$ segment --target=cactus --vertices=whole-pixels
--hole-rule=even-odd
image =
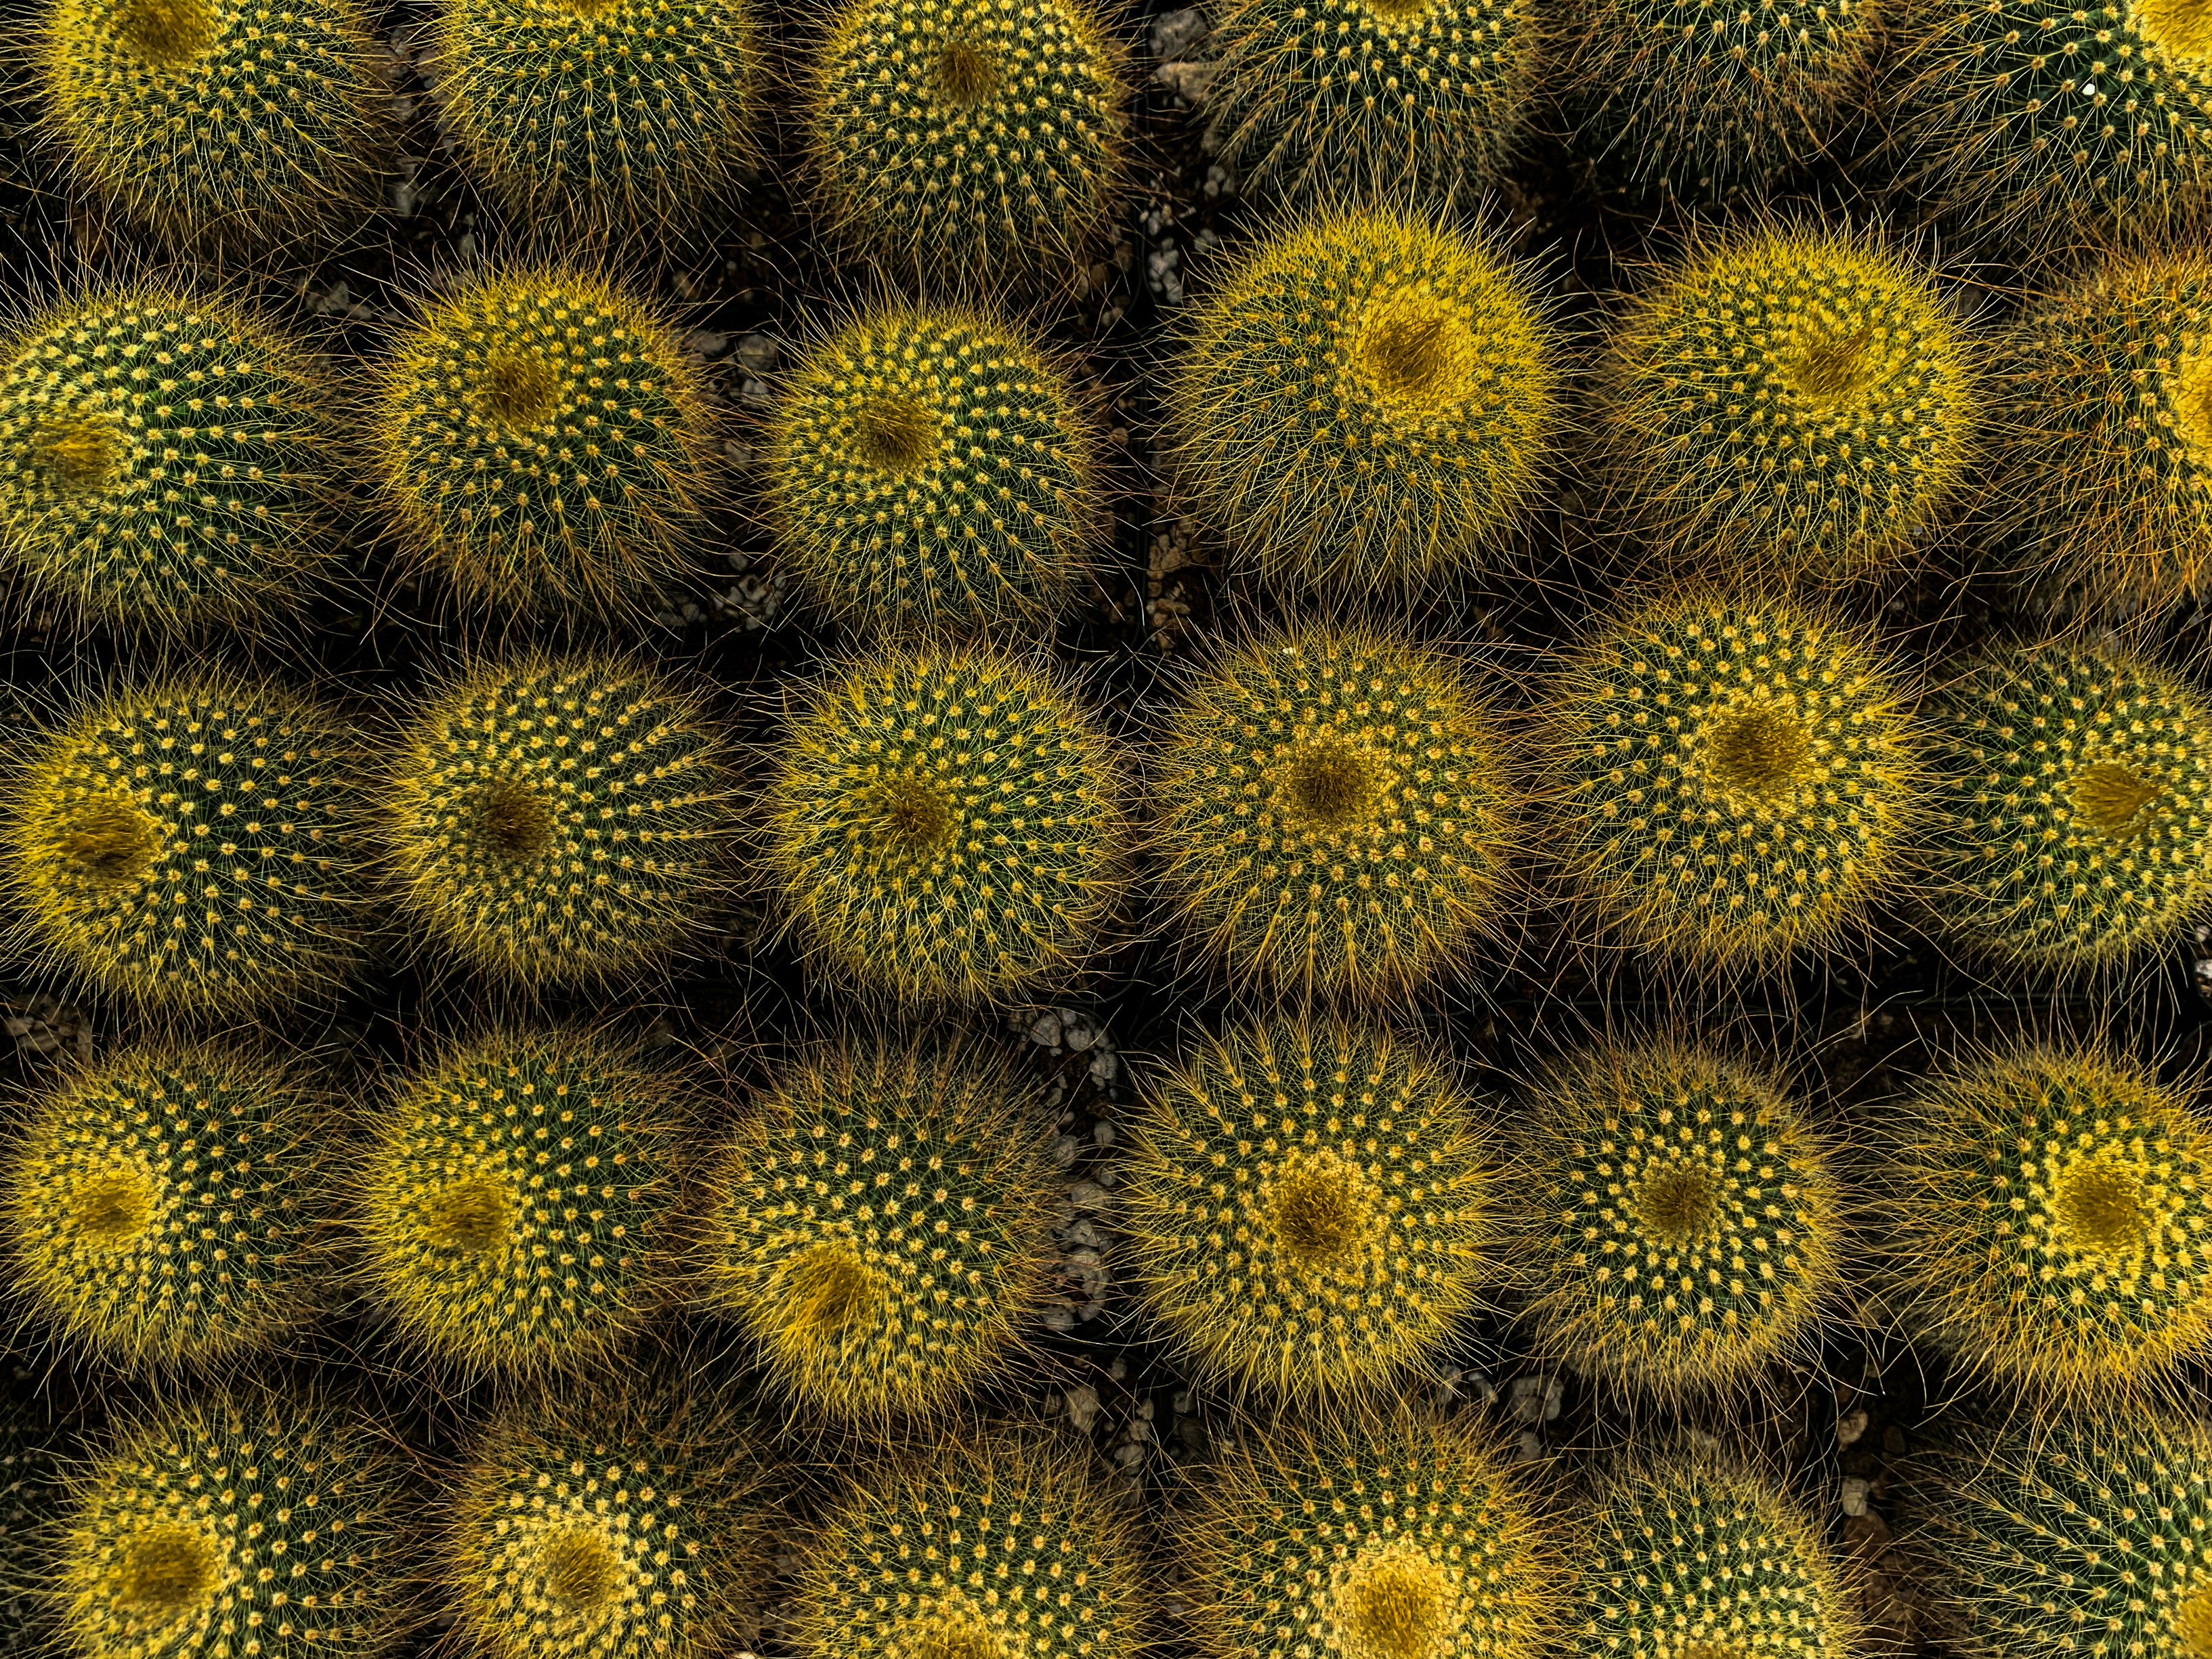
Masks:
[[[1556,800],[1553,823],[1560,864],[1582,897],[1614,932],[1698,968],[1733,975],[1770,965],[1799,949],[1827,949],[1905,877],[1908,837],[1923,807],[1922,767],[1899,678],[1868,636],[1815,605],[1696,589],[1596,629],[1549,689],[1542,763]]]
[[[971,1001],[1016,994],[1049,976],[1073,971],[1092,951],[1123,884],[1122,770],[1117,750],[1048,673],[987,648],[929,646],[889,650],[850,665],[815,693],[787,735],[769,794],[771,866],[796,925],[816,951],[854,979],[909,1002]]]
[[[276,685],[205,670],[94,697],[28,749],[0,795],[0,876],[15,903],[17,943],[105,993],[128,996],[150,1010],[199,1015],[273,1008],[328,991],[356,970],[361,952],[365,862],[356,833],[366,798],[355,735],[332,714]]]
[[[0,1204],[20,1296],[40,1320],[92,1354],[116,1363],[234,1363],[322,1310],[330,1206],[317,1098],[290,1066],[246,1048],[158,1042],[130,1048],[81,1067],[32,1101],[0,1170]]]
[[[1288,1421],[1231,1445],[1181,1531],[1188,1556],[1192,1644],[1202,1659],[1285,1659],[1330,1650],[1357,1659],[1508,1659],[1552,1651],[1562,1608],[1562,1559],[1530,1493],[1521,1489],[1506,1461],[1467,1425],[1401,1412],[1389,1417],[1357,1412],[1307,1426]]]
[[[1517,834],[1499,735],[1452,659],[1382,630],[1307,624],[1235,646],[1196,678],[1170,722],[1158,759],[1152,838],[1162,865],[1161,890],[1197,951],[1233,980],[1365,1001],[1399,997],[1463,958],[1472,938],[1493,926],[1504,905],[1509,855]]]
[[[726,199],[759,155],[757,131],[763,47],[751,0],[594,0],[580,6],[559,0],[445,0],[430,57],[446,125],[472,169],[519,226],[563,225],[594,240],[624,233],[659,234],[696,228],[726,211]]]
[[[1887,1269],[1906,1325],[1964,1367],[2012,1391],[2077,1403],[2154,1392],[2183,1363],[2212,1352],[2212,1133],[2144,1067],[2099,1048],[2021,1046],[1965,1062],[1926,1081],[1892,1123],[1884,1181]]]
[[[718,449],[699,372],[672,331],[644,306],[603,279],[577,269],[539,268],[483,276],[430,305],[397,343],[374,391],[374,434],[386,507],[416,562],[438,570],[469,601],[546,614],[634,611],[686,569],[703,507],[716,492],[710,471]]]
[[[1865,240],[1836,234],[1774,229],[1742,234],[1691,259],[1632,303],[1607,346],[1599,428],[1615,487],[1642,537],[1678,563],[1709,562],[1724,580],[1777,567],[1830,579],[1856,577],[1894,564],[1940,527],[1942,512],[1969,474],[1981,401],[1969,339],[1923,271]]]
[[[1929,907],[1942,928],[2001,961],[2064,971],[2115,965],[2184,929],[2212,902],[2212,714],[2191,688],[2156,663],[2109,647],[2057,643],[1997,651],[1970,664],[1933,699]]]
[[[1049,1129],[1012,1075],[978,1051],[870,1036],[824,1046],[781,1070],[726,1144],[714,1175],[702,1272],[716,1299],[744,1323],[783,1387],[808,1409],[864,1424],[933,1416],[1017,1363],[1025,1326],[1036,1317],[1048,1291],[1049,1218],[1060,1187],[1044,1158]]]
[[[54,1569],[66,1639],[86,1659],[223,1659],[250,1653],[269,1659],[372,1658],[390,1650],[411,1619],[403,1559],[407,1493],[404,1456],[384,1431],[342,1407],[298,1393],[239,1386],[209,1397],[172,1400],[139,1416],[76,1476],[74,1504]]]
[[[600,1362],[636,1334],[659,1304],[672,1279],[678,1082],[646,1068],[608,1040],[575,1030],[502,1030],[453,1048],[404,1080],[379,1112],[353,1198],[367,1277],[407,1337],[437,1358],[469,1373],[533,1379]]]
[[[1330,211],[1306,216],[1243,258],[1206,299],[1188,330],[1168,406],[1185,490],[1264,580],[1360,590],[1486,565],[1510,542],[1545,474],[1560,392],[1556,346],[1527,271],[1506,260],[1488,237],[1461,234],[1431,220],[1381,211]]]
[[[464,675],[434,696],[407,727],[387,771],[384,813],[390,860],[409,910],[424,933],[477,969],[526,988],[611,979],[660,963],[695,941],[727,894],[735,818],[733,753],[696,696],[615,657],[530,657]]]
[[[1528,1109],[1535,1119],[1509,1221],[1515,1255],[1529,1295],[1528,1316],[1546,1352],[1638,1395],[1671,1404],[1696,1393],[1734,1389],[1772,1360],[1818,1344],[1820,1316],[1842,1285],[1845,1215],[1832,1152],[1778,1081],[1755,1067],[1668,1039],[1635,1047],[1598,1047],[1559,1060],[1533,1087]]]
[[[333,554],[335,483],[325,458],[336,441],[325,377],[303,349],[245,308],[219,297],[161,282],[95,288],[33,313],[5,349],[0,369],[0,550],[22,571],[31,589],[84,620],[128,631],[178,634],[206,623],[249,632],[319,580]]]
[[[1433,1350],[1500,1276],[1492,1145],[1440,1057],[1379,1027],[1298,1018],[1205,1038],[1150,1091],[1124,1186],[1123,1213],[1150,1314],[1206,1373],[1254,1395],[1297,1401],[1377,1386]]]
[[[805,139],[833,220],[868,254],[927,280],[963,286],[994,279],[1033,277],[1070,265],[1110,210],[1120,186],[1128,129],[1120,52],[1088,0],[984,0],[957,6],[939,0],[848,0],[830,28],[804,94]]]
[[[177,246],[265,245],[335,233],[375,206],[392,126],[390,89],[367,16],[351,0],[55,0],[32,45],[52,128],[82,184]]]
[[[1095,434],[1058,367],[1026,331],[987,312],[892,306],[857,315],[807,353],[780,396],[763,459],[766,487],[787,557],[814,600],[866,629],[975,631],[1044,623],[1110,532]]]
[[[886,1659],[1020,1654],[1024,1659],[1096,1659],[1142,1650],[1148,1598],[1132,1518],[1085,1468],[1087,1447],[1063,1445],[1042,1435],[1000,1431],[946,1439],[925,1457],[886,1462],[850,1483],[803,1559],[792,1606],[792,1645],[802,1659]]]

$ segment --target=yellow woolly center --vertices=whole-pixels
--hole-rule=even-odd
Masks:
[[[172,1524],[154,1528],[125,1544],[118,1559],[112,1588],[116,1601],[137,1616],[153,1623],[169,1624],[188,1614],[206,1600],[217,1578],[217,1560],[213,1545],[204,1534],[192,1528]]]
[[[1811,750],[1811,739],[1802,722],[1789,712],[1774,707],[1761,707],[1720,717],[1707,738],[1706,755],[1708,774],[1723,790],[1761,798],[1778,793],[1796,781]]]
[[[1384,399],[1425,410],[1451,406],[1465,400],[1474,378],[1477,360],[1468,319],[1462,308],[1425,290],[1408,289],[1377,302],[1360,325],[1354,342],[1352,360],[1377,394]]]
[[[2147,812],[2165,793],[2162,784],[2143,779],[2125,766],[2106,762],[2086,768],[2075,778],[2072,793],[2074,815],[2082,826],[2099,835],[2118,837],[2145,826]]]
[[[1652,1172],[1643,1183],[1635,1201],[1645,1233],[1658,1241],[1678,1243],[1689,1242],[1709,1233],[1719,1220],[1720,1182],[1707,1167],[1698,1164],[1679,1164]]]
[[[850,1243],[838,1239],[814,1244],[792,1261],[786,1276],[787,1317],[793,1328],[832,1334],[865,1319],[878,1294],[867,1266]]]
[[[1450,1581],[1442,1568],[1423,1556],[1393,1556],[1352,1577],[1340,1595],[1340,1620],[1355,1653],[1381,1659],[1420,1659],[1437,1647],[1446,1634],[1453,1600]]]
[[[556,411],[559,386],[557,377],[547,365],[535,357],[495,358],[484,368],[479,387],[483,410],[495,422],[514,428],[530,428],[544,424]]]
[[[879,805],[881,832],[895,846],[909,852],[924,853],[937,849],[951,841],[956,819],[949,805],[934,787],[921,779],[896,780],[884,787]]]
[[[1372,811],[1378,789],[1370,759],[1358,746],[1330,736],[1299,744],[1283,769],[1279,799],[1288,815],[1321,830],[1339,830],[1365,821]]]
[[[2179,1650],[2188,1659],[2212,1659],[2212,1583],[2192,1590],[2181,1602],[2173,1619],[2173,1629]]]
[[[2052,1210],[2069,1243],[2079,1248],[2111,1253],[2139,1243],[2152,1220],[2139,1178],[2131,1171],[2094,1156],[2077,1158],[2061,1172],[2053,1192]]]
[[[2203,58],[2212,56],[2212,6],[2204,0],[2136,0],[2131,16],[2138,30],[2153,42],[2176,57]]]
[[[82,416],[56,422],[40,434],[37,452],[42,465],[56,483],[69,489],[88,492],[110,488],[117,482],[124,447],[115,422],[97,416]]]
[[[506,1241],[508,1225],[507,1197],[500,1184],[486,1177],[458,1182],[439,1193],[430,1203],[422,1226],[426,1237],[434,1246],[474,1254],[488,1253]]]
[[[113,1169],[94,1175],[67,1195],[67,1209],[76,1236],[88,1243],[108,1247],[141,1236],[153,1211],[153,1189],[143,1173],[132,1169]]]
[[[110,888],[125,886],[139,879],[152,865],[161,848],[161,826],[131,799],[95,794],[78,802],[58,838],[62,855],[97,885]]]
[[[899,1659],[1004,1659],[1005,1647],[997,1634],[970,1610],[963,1609],[931,1620],[908,1639],[893,1644]]]
[[[936,64],[935,88],[943,103],[954,107],[970,107],[988,99],[999,88],[1001,77],[996,56],[986,49],[962,40],[945,46]]]
[[[524,862],[539,857],[553,840],[553,812],[541,793],[524,786],[503,781],[491,784],[483,793],[478,810],[477,828],[483,842],[496,858],[513,862]]]
[[[863,406],[855,425],[855,447],[863,460],[878,470],[903,475],[918,471],[936,457],[940,447],[939,422],[928,410],[909,398],[888,397],[873,398]]]
[[[1333,1155],[1325,1153],[1302,1158],[1277,1182],[1273,1201],[1275,1229],[1279,1245],[1293,1260],[1310,1266],[1340,1257],[1358,1237],[1365,1217],[1366,1205],[1358,1174]]]
[[[155,64],[176,64],[198,56],[213,46],[216,35],[216,18],[206,0],[127,0],[117,16],[117,32],[121,40],[144,59]]]
[[[1850,333],[1820,333],[1802,347],[1784,372],[1790,384],[1797,393],[1817,408],[1825,409],[1844,400],[1864,389],[1873,370],[1874,330],[1869,325]]]
[[[548,1597],[573,1615],[588,1615],[602,1609],[614,1596],[621,1578],[620,1564],[603,1537],[589,1530],[577,1529],[560,1534],[546,1545],[540,1559]]]

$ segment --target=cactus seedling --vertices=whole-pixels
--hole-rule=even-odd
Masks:
[[[1091,562],[1109,526],[1094,434],[1060,370],[1026,331],[988,313],[943,307],[887,307],[857,317],[828,336],[799,366],[780,398],[763,461],[768,490],[785,553],[816,602],[867,627],[963,631],[1047,622],[1055,604]]]
[[[381,371],[374,424],[384,500],[416,559],[442,572],[463,597],[488,605],[542,612],[629,611],[684,569],[703,506],[712,494],[713,433],[700,375],[672,331],[638,301],[598,277],[576,270],[533,269],[484,276],[427,307]]]
[[[272,1007],[296,1001],[350,975],[359,961],[365,861],[356,835],[365,803],[355,738],[332,714],[275,686],[204,672],[93,698],[34,745],[6,787],[0,830],[19,942],[105,993],[124,994],[154,1010],[198,1014]]]
[[[1125,1189],[1126,1228],[1136,1247],[1144,1295],[1153,1316],[1207,1371],[1255,1395],[1293,1400],[1348,1393],[1383,1381],[1434,1347],[1501,1273],[1490,1146],[1468,1102],[1437,1056],[1379,1027],[1300,1019],[1234,1029],[1221,1039],[1205,1039],[1150,1091]]]
[[[1390,212],[1344,211],[1308,216],[1248,255],[1205,302],[1188,332],[1171,408],[1187,491],[1266,579],[1363,589],[1483,564],[1509,541],[1542,477],[1559,398],[1553,343],[1527,273],[1506,261],[1488,241]]]
[[[818,691],[793,724],[769,794],[772,866],[796,922],[814,948],[857,980],[908,1001],[972,1001],[1012,994],[1078,966],[1091,950],[1121,888],[1121,773],[1116,752],[1078,703],[1045,673],[989,649],[928,646],[890,650],[856,662]]]

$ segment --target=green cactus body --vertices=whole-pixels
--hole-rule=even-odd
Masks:
[[[659,1304],[673,1272],[678,1086],[672,1077],[644,1069],[606,1041],[578,1031],[547,1030],[499,1032],[455,1048],[403,1082],[374,1122],[374,1144],[357,1179],[353,1200],[368,1280],[408,1336],[437,1358],[470,1372],[532,1378],[599,1362],[636,1334]]]
[[[1929,1079],[1893,1121],[1884,1182],[1889,1271],[1912,1330],[2008,1390],[2081,1403],[2142,1394],[2170,1377],[2179,1364],[2212,1352],[2212,1138],[2183,1103],[2133,1061],[2095,1050],[2021,1046]]]
[[[372,1659],[393,1647],[410,1615],[403,1553],[406,1492],[404,1457],[386,1432],[343,1410],[300,1395],[241,1388],[209,1398],[173,1401],[137,1419],[76,1475],[74,1505],[55,1568],[66,1641],[87,1659]]]
[[[1000,1430],[975,1440],[948,1438],[927,1457],[887,1462],[862,1475],[830,1513],[802,1566],[793,1604],[793,1646],[802,1659],[907,1659],[909,1656],[973,1656],[980,1659],[1098,1659],[1142,1649],[1146,1605],[1144,1571],[1131,1519],[1088,1471],[1088,1447]]]
[[[1005,1067],[955,1048],[921,1052],[886,1036],[827,1046],[781,1073],[726,1146],[714,1176],[703,1267],[714,1297],[744,1323],[786,1389],[809,1409],[854,1422],[933,1415],[1019,1363],[1021,1339],[1047,1297],[1050,1215],[1060,1188],[1043,1158],[1048,1130]]]
[[[463,676],[410,722],[386,775],[384,815],[388,854],[409,911],[428,936],[481,972],[528,987],[603,981],[660,963],[694,941],[720,907],[729,886],[736,811],[731,750],[696,698],[652,673],[614,658],[531,658]]]
[[[2065,970],[2117,964],[2182,930],[2212,903],[2212,713],[2182,680],[2155,665],[2108,648],[2056,644],[1996,653],[1969,665],[1932,699],[1929,906],[1941,927],[1999,961]]]
[[[1068,265],[1109,210],[1119,185],[1127,126],[1119,52],[1086,0],[851,0],[832,27],[805,94],[807,142],[833,217],[870,253],[955,288]]]
[[[1152,842],[1162,862],[1161,888],[1197,952],[1234,979],[1362,1001],[1402,994],[1457,960],[1505,908],[1508,859],[1518,830],[1507,794],[1501,738],[1452,659],[1379,632],[1312,625],[1234,647],[1198,678],[1171,720],[1158,759]]]
[[[1202,1659],[1289,1659],[1325,1650],[1358,1659],[1507,1659],[1552,1650],[1562,1607],[1561,1561],[1531,1498],[1515,1481],[1507,1462],[1467,1427],[1402,1413],[1389,1418],[1356,1413],[1310,1429],[1287,1421],[1230,1449],[1181,1528],[1188,1554],[1193,1644]]]
[[[1544,1347],[1584,1371],[1661,1401],[1741,1385],[1766,1363],[1818,1340],[1821,1311],[1842,1287],[1844,1202],[1831,1154],[1792,1098],[1759,1071],[1671,1042],[1638,1048],[1595,1048],[1563,1060],[1535,1087],[1529,1104],[1539,1126],[1525,1153],[1526,1179],[1513,1183],[1515,1255],[1529,1290],[1531,1321]]]
[[[1115,749],[1050,676],[991,650],[928,647],[873,655],[842,671],[801,710],[784,744],[769,796],[772,869],[805,941],[848,975],[907,1001],[971,1001],[1012,994],[1078,967],[1091,951],[1123,884],[1122,771]]]
[[[963,632],[1045,623],[1110,530],[1093,432],[1060,371],[1024,331],[983,312],[895,307],[855,317],[807,354],[781,394],[763,465],[783,550],[816,603],[866,628]]]
[[[750,0],[447,0],[437,28],[433,63],[446,122],[474,171],[520,225],[559,224],[592,236],[696,227],[726,211],[726,199],[758,154],[755,129],[762,76],[762,44]]]
[[[1617,487],[1646,539],[1679,564],[1711,563],[1723,580],[1776,566],[1830,579],[1854,577],[1895,562],[1941,526],[1940,514],[1973,462],[1979,396],[1970,343],[1924,272],[1866,242],[1842,235],[1773,229],[1741,234],[1690,262],[1635,301],[1607,344],[1599,431]]]
[[[331,450],[336,436],[323,376],[301,349],[245,310],[222,300],[161,284],[96,289],[36,314],[16,335],[0,368],[0,545],[36,591],[85,619],[129,631],[173,634],[208,623],[253,632],[319,579],[333,552]]]
[[[120,1363],[235,1361],[319,1312],[325,1302],[330,1178],[316,1135],[321,1114],[315,1098],[287,1067],[253,1052],[230,1047],[155,1044],[129,1048],[82,1067],[31,1103],[0,1172],[0,1202],[20,1296],[40,1320],[96,1357]]]
[[[1200,307],[1187,334],[1170,407],[1186,494],[1267,580],[1324,584],[1352,592],[1486,565],[1509,544],[1545,474],[1559,393],[1554,343],[1527,273],[1504,260],[1487,240],[1389,212],[1315,214],[1295,222],[1235,265]]]
[[[1383,1382],[1434,1348],[1502,1276],[1491,1143],[1455,1082],[1436,1055],[1377,1026],[1299,1020],[1235,1028],[1220,1039],[1205,1039],[1150,1091],[1123,1191],[1123,1226],[1136,1247],[1144,1296],[1153,1317],[1206,1371],[1257,1397],[1297,1400],[1349,1393]]]
[[[1818,607],[1695,592],[1600,629],[1555,680],[1549,693],[1543,766],[1556,796],[1557,854],[1583,901],[1618,933],[1704,969],[1729,975],[1771,965],[1800,947],[1826,948],[1905,878],[1907,836],[1922,808],[1921,765],[1901,686],[1876,647]]]
[[[374,208],[391,125],[391,94],[366,15],[349,0],[54,0],[33,46],[53,129],[83,184],[175,244],[259,244],[334,233]]]
[[[428,306],[381,370],[373,425],[384,501],[412,556],[475,604],[544,613],[635,611],[685,571],[703,507],[713,494],[714,435],[699,373],[672,332],[643,305],[598,277],[576,270],[535,269],[487,276]]]
[[[203,672],[94,699],[32,746],[6,788],[0,829],[18,944],[105,993],[125,994],[152,1010],[198,1015],[276,1007],[325,990],[353,973],[360,956],[366,861],[357,836],[366,802],[356,738],[332,714],[275,686]]]

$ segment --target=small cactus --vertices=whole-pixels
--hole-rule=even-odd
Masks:
[[[1922,808],[1922,768],[1899,677],[1866,635],[1815,605],[1696,590],[1598,628],[1555,678],[1547,693],[1542,766],[1553,794],[1557,854],[1571,884],[1607,927],[1630,941],[1703,969],[1732,975],[1774,964],[1798,949],[1826,949],[1905,878],[1908,836]]]
[[[543,613],[633,611],[662,584],[684,574],[705,504],[716,492],[711,472],[717,450],[700,372],[673,333],[647,307],[599,277],[578,270],[530,269],[482,276],[431,304],[398,342],[374,391],[374,435],[385,503],[412,557],[442,574],[464,599],[486,605]]]
[[[830,28],[805,94],[805,138],[833,219],[869,254],[909,272],[958,286],[1040,275],[1072,267],[1086,240],[1105,218],[1119,190],[1128,127],[1119,50],[1087,0],[848,0]]]
[[[366,860],[358,836],[367,802],[356,736],[331,712],[275,685],[204,671],[93,698],[27,748],[0,798],[0,876],[18,909],[14,928],[21,946],[104,993],[126,996],[152,1010],[198,1015],[275,1008],[327,990],[355,972],[362,950]]]
[[[2212,905],[2212,713],[2191,687],[2157,664],[2110,647],[2057,644],[1996,651],[1969,665],[1932,698],[1929,906],[1941,927],[1999,961],[2065,971],[2116,965],[2183,930]]]
[[[82,184],[175,245],[267,245],[304,238],[327,239],[375,206],[392,126],[392,95],[379,43],[354,0],[55,0],[32,43],[51,125]]]
[[[1169,408],[1187,495],[1265,579],[1359,591],[1486,565],[1509,544],[1545,474],[1561,391],[1555,343],[1527,271],[1506,261],[1487,237],[1464,235],[1432,221],[1382,211],[1329,211],[1304,217],[1243,258],[1206,298],[1188,329]]]
[[[763,461],[767,492],[785,556],[815,602],[866,628],[961,631],[1045,624],[1110,531],[1095,433],[1060,369],[1026,331],[986,312],[896,306],[862,313],[838,328],[805,356],[780,394]]]
[[[1400,996],[1463,959],[1472,939],[1492,927],[1507,904],[1509,858],[1518,834],[1499,732],[1453,659],[1390,633],[1307,624],[1234,646],[1194,679],[1170,722],[1158,759],[1151,838],[1162,865],[1161,890],[1197,952],[1232,980],[1364,1001]]]
[[[1635,301],[1607,342],[1599,430],[1615,484],[1644,538],[1678,564],[1709,563],[1723,580],[1779,567],[1829,579],[1855,577],[1893,565],[1934,531],[1974,460],[1979,394],[1970,342],[1923,271],[1863,239],[1828,233],[1761,229],[1695,256]]]
[[[1437,1055],[1378,1026],[1299,1019],[1235,1028],[1220,1039],[1204,1039],[1149,1091],[1123,1189],[1123,1224],[1135,1248],[1143,1297],[1153,1317],[1206,1372],[1255,1396],[1302,1401],[1377,1385],[1433,1350],[1502,1275],[1492,1145],[1469,1102]]]
[[[39,1320],[88,1352],[117,1364],[235,1362],[321,1311],[331,1204],[319,1101],[291,1067],[246,1048],[149,1042],[122,1050],[81,1067],[30,1102],[0,1170],[0,1224],[5,1227],[19,1296]]]
[[[1975,1059],[1928,1080],[1891,1122],[1884,1182],[1888,1267],[1904,1319],[1913,1333],[2008,1390],[2080,1403],[2148,1392],[2184,1362],[2212,1353],[2212,1133],[2142,1066],[2100,1048],[2022,1046]]]
[[[971,1001],[1016,994],[1049,976],[1074,971],[1091,953],[1121,890],[1124,860],[1119,753],[1080,706],[1047,673],[991,649],[931,646],[887,650],[836,672],[799,713],[783,745],[768,799],[774,876],[807,944],[854,979],[908,1001]]]
[[[613,657],[531,657],[464,674],[435,696],[408,725],[387,769],[383,816],[389,860],[409,913],[422,933],[478,970],[524,988],[603,981],[656,965],[695,941],[728,891],[737,813],[732,750],[696,696],[656,675]]]
[[[1528,1316],[1543,1348],[1583,1371],[1662,1403],[1742,1385],[1767,1363],[1817,1343],[1822,1313],[1841,1291],[1846,1218],[1832,1154],[1785,1089],[1759,1069],[1669,1040],[1633,1048],[1598,1047],[1560,1060],[1533,1087],[1528,1109],[1537,1123],[1510,1194],[1513,1251],[1529,1299]]]
[[[810,1410],[861,1424],[934,1415],[1018,1363],[1025,1327],[1039,1315],[1048,1288],[1049,1221],[1059,1186],[1044,1157],[1050,1129],[1006,1067],[954,1045],[922,1049],[883,1036],[829,1044],[781,1070],[725,1147],[711,1191],[703,1273],[715,1298],[744,1322],[783,1387]]]
[[[601,1361],[636,1334],[663,1299],[674,1273],[675,1139],[680,1091],[674,1078],[645,1069],[610,1042],[577,1030],[503,1030],[453,1048],[404,1080],[372,1121],[373,1146],[356,1179],[353,1204],[368,1282],[392,1311],[403,1334],[435,1358],[469,1373],[531,1379]]]
[[[175,634],[208,624],[250,633],[320,580],[335,551],[329,386],[307,352],[242,307],[219,297],[158,282],[92,289],[32,315],[0,354],[0,547],[36,592],[86,621],[133,633]]]

